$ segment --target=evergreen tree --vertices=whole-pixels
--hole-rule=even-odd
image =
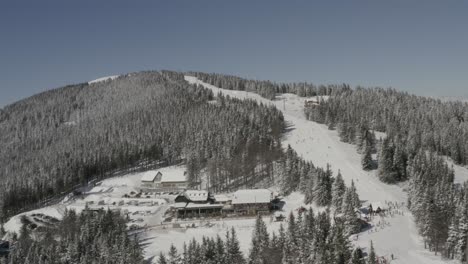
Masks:
[[[365,141],[364,146],[361,157],[361,164],[363,169],[366,170],[371,170],[373,167],[372,152],[372,148],[370,144]]]
[[[336,212],[340,213],[341,211],[341,207],[343,203],[343,198],[346,191],[346,187],[340,171],[338,171],[338,173],[333,184],[332,191],[332,205],[335,208]]]
[[[360,231],[360,224],[356,211],[355,202],[353,198],[353,191],[349,188],[348,188],[345,194],[343,202],[342,209],[343,219],[345,227],[345,233],[348,235],[354,234]]]
[[[332,198],[332,185],[333,181],[332,174],[330,167],[327,163],[327,167],[325,171],[319,171],[317,180],[314,191],[314,200],[317,204],[319,206],[326,206],[330,205]]]
[[[167,260],[163,253],[160,253],[158,260],[158,264],[168,264]]]
[[[245,260],[241,251],[240,250],[239,242],[234,227],[233,229],[232,227],[230,235],[229,232],[226,239],[226,259],[227,263],[225,264],[244,264]]]
[[[358,246],[353,252],[351,260],[351,264],[365,264],[365,262],[363,258],[363,254],[361,249]]]
[[[170,249],[168,255],[168,264],[179,264],[181,260],[180,257],[180,256],[177,251],[177,250],[173,244],[171,244]]]
[[[333,259],[334,259],[333,263],[340,264],[348,264],[351,256],[351,254],[350,247],[351,249],[350,243],[346,236],[345,232],[345,228],[342,221],[338,221],[335,225],[333,229],[333,238],[332,247]]]
[[[268,249],[270,241],[269,240],[269,234],[267,230],[266,226],[260,215],[258,215],[255,223],[255,227],[253,232],[252,239],[251,250],[249,255],[249,259],[248,264],[258,264],[267,263],[268,257]]]
[[[376,264],[377,262],[377,257],[375,253],[375,251],[372,240],[371,241],[370,246],[370,250],[368,258],[368,264]]]

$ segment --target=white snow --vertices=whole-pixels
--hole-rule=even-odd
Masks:
[[[119,77],[119,75],[111,75],[113,76],[108,76],[99,78],[88,82],[88,84],[95,84],[93,83],[103,82],[109,80],[113,80]]]
[[[462,166],[455,164],[451,158],[445,156],[445,159],[447,163],[450,167],[453,167],[455,175],[454,180],[455,183],[463,183],[466,181],[468,181],[468,168],[464,166]]]
[[[186,180],[185,171],[179,171],[169,170],[171,171],[162,172],[161,170],[162,175],[161,182],[185,182]]]
[[[271,202],[272,198],[272,193],[270,190],[264,189],[253,189],[249,190],[239,190],[234,193],[234,198],[233,196],[232,204],[244,204],[263,203],[267,203]]]
[[[4,228],[6,232],[19,234],[22,225],[21,220],[21,216],[25,215],[38,214],[42,214],[57,218],[58,219],[62,219],[64,211],[65,211],[65,207],[61,205],[52,205],[54,206],[50,206],[27,212],[16,215],[11,218],[4,224]]]
[[[187,198],[188,199],[192,201],[207,201],[208,197],[208,192],[204,190],[188,190],[184,192],[184,194]]]
[[[215,196],[214,194],[214,198],[216,202],[222,203],[227,202],[231,200],[227,195],[220,194],[216,194]]]
[[[151,170],[153,171],[149,171],[145,172],[141,178],[141,181],[144,182],[154,182],[156,178],[158,171],[157,171]]]
[[[329,131],[326,126],[305,119],[303,112],[304,99],[292,94],[282,94],[274,101],[267,100],[259,95],[253,93],[242,91],[224,90],[203,82],[192,76],[185,76],[186,80],[191,83],[202,85],[217,94],[221,92],[226,95],[242,99],[250,98],[267,105],[274,105],[283,112],[285,120],[289,126],[283,144],[284,148],[289,144],[305,159],[311,161],[317,166],[324,167],[329,163],[336,174],[339,169],[348,185],[353,179],[362,201],[380,201],[385,203],[387,201],[400,204],[407,202],[407,195],[404,191],[402,186],[385,184],[379,181],[375,171],[368,172],[361,169],[360,156],[356,151],[355,146],[340,141],[336,131]],[[393,253],[396,258],[392,263],[424,264],[441,263],[449,263],[423,248],[423,242],[417,231],[413,218],[404,206],[400,209],[404,215],[397,215],[384,219],[388,226],[377,228],[377,223],[384,220],[375,218],[374,228],[375,232],[362,232],[354,243],[366,249],[372,240],[379,256],[388,256]],[[460,171],[456,170],[457,178]],[[385,136],[383,133],[378,136]]]

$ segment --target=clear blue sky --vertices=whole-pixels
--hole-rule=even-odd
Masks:
[[[279,81],[310,81],[316,83],[347,83],[356,85],[392,87],[423,95],[468,96],[468,1],[374,1],[283,1],[192,1],[121,1],[117,0],[75,1],[18,1],[0,1],[0,106],[7,104],[42,91],[72,83],[82,82],[108,75],[154,69],[190,70],[226,73],[252,78]]]

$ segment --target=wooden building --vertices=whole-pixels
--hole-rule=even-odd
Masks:
[[[180,203],[175,203],[173,207],[175,214],[176,218],[180,219],[191,218],[210,217],[214,217],[221,216],[224,205],[220,204],[202,203],[203,204],[195,203],[187,203],[184,202]]]
[[[141,181],[141,188],[149,191],[164,192],[179,192],[184,191],[187,187],[186,173],[180,173],[176,172],[170,173],[164,173],[164,174],[159,171],[148,171],[143,174]]]
[[[208,191],[202,190],[187,190],[180,194],[175,198],[175,202],[178,203],[182,202],[189,203],[196,203],[200,204],[205,203],[212,203],[214,202],[214,198],[212,197]]]
[[[238,214],[249,215],[254,215],[260,213],[265,213],[271,211],[271,202],[273,199],[273,194],[270,190],[266,189],[250,189],[248,190],[239,190],[235,192],[232,201],[232,207],[234,212]]]
[[[162,176],[162,173],[158,171],[148,171],[144,173],[141,179],[141,187],[144,188],[159,188]]]

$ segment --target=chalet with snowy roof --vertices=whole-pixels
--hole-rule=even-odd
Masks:
[[[144,188],[159,188],[160,186],[162,175],[162,173],[158,171],[148,171],[144,173],[141,179],[141,186]]]
[[[162,175],[161,182],[161,189],[164,191],[169,192],[182,191],[186,189],[187,188],[186,171],[182,174],[170,173],[166,173]]]
[[[176,197],[175,200],[176,204],[177,203],[181,202],[190,203],[188,202],[201,204],[204,203],[211,203],[215,200],[214,199],[207,190],[186,190],[181,194]]]
[[[168,172],[162,173],[159,171],[146,171],[143,175],[141,179],[141,186],[143,189],[147,189],[155,191],[164,192],[179,192],[184,191],[187,187],[186,173],[172,172]]]
[[[269,212],[271,208],[271,201],[274,199],[272,191],[265,189],[249,189],[247,190],[239,190],[234,193],[232,201],[232,207],[235,213],[248,215],[257,214],[261,212]]]

